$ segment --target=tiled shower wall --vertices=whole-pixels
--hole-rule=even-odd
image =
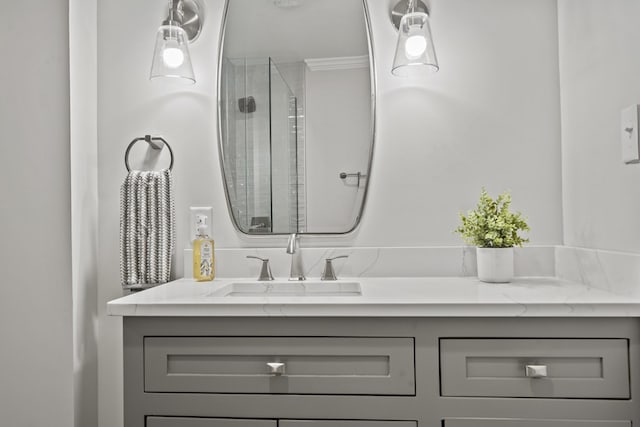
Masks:
[[[246,204],[246,198],[240,196],[240,191],[246,184],[245,176],[243,172],[246,168],[246,159],[244,155],[238,155],[239,146],[234,142],[240,138],[244,139],[244,129],[238,129],[237,123],[239,111],[236,106],[238,97],[236,93],[237,89],[234,76],[243,71],[245,62],[235,63],[224,57],[223,68],[230,71],[222,73],[221,98],[221,105],[226,106],[221,111],[221,120],[222,134],[228,136],[222,140],[225,164],[228,165],[224,170],[228,193],[234,207],[233,214],[240,224],[246,224],[247,209]]]
[[[291,132],[296,134],[296,145],[290,144],[289,169],[289,192],[296,195],[297,203],[290,203],[289,218],[290,230],[307,231],[306,175],[305,126],[305,64],[301,62],[282,62],[277,64],[280,73],[294,93],[295,98],[290,101],[290,110],[289,119]]]
[[[233,203],[235,216],[242,230],[250,230],[253,217],[270,217],[275,232],[287,232],[306,230],[306,225],[304,132],[304,76],[302,63],[279,64],[277,70],[270,66],[268,58],[258,60],[236,59],[226,60],[224,65],[230,72],[224,73],[223,92],[223,102],[227,107],[222,117],[222,124],[228,137],[224,142],[225,164],[229,166],[225,172],[228,183],[229,196]],[[279,104],[270,98],[270,71],[273,79],[282,78],[294,93],[295,97],[284,95],[288,102]],[[273,156],[272,144],[284,142],[288,142],[288,164],[279,164],[281,156]],[[238,100],[250,96],[256,100],[256,112],[239,112]],[[279,135],[273,133],[273,114],[279,119],[286,118],[288,131]]]
[[[270,216],[271,204],[269,137],[268,67],[268,60],[258,60],[232,59],[225,62],[230,72],[223,73],[225,80],[223,84],[223,102],[227,107],[222,119],[228,136],[224,142],[224,153],[229,196],[232,201],[234,213],[241,229],[250,230],[252,217]],[[238,100],[252,96],[255,100],[257,109],[253,112],[240,112]]]

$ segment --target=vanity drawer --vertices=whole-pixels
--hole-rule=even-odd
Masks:
[[[417,421],[391,421],[369,420],[279,420],[278,427],[417,427]]]
[[[604,421],[582,420],[548,420],[526,419],[493,419],[485,418],[481,419],[471,418],[466,418],[462,419],[447,419],[443,422],[444,427],[631,427],[630,421]]]
[[[236,419],[210,418],[176,417],[161,417],[151,416],[146,418],[146,427],[278,427],[277,420]]]
[[[147,417],[146,423],[146,427],[417,427],[417,421],[389,421],[367,420],[287,420],[289,419],[275,420],[235,419],[201,418],[183,417],[153,417]]]
[[[405,395],[415,395],[414,354],[414,338],[318,337],[144,337],[144,380],[146,392],[165,392],[303,394]],[[283,363],[283,373],[271,373],[270,363]]]
[[[630,397],[629,376],[628,343],[626,339],[444,339],[440,339],[441,378],[441,395],[446,396],[485,397],[577,398],[598,398],[625,399]],[[531,371],[527,377],[527,367]],[[535,378],[536,370],[540,376]]]

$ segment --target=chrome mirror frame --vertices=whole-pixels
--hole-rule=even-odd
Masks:
[[[371,121],[370,132],[371,141],[369,152],[367,178],[363,192],[362,201],[359,211],[351,228],[343,232],[294,232],[300,235],[311,236],[343,236],[353,233],[360,224],[367,202],[373,164],[373,155],[375,146],[377,122],[376,111],[376,100],[377,86],[372,33],[369,10],[367,4],[367,0],[361,0],[364,16],[369,56],[369,66],[371,86]],[[267,239],[280,236],[289,236],[292,232],[280,233],[256,234],[248,233],[240,228],[233,213],[224,167],[224,150],[222,142],[222,101],[221,97],[222,81],[222,62],[224,54],[224,39],[226,30],[228,9],[230,0],[225,0],[224,9],[222,16],[222,21],[218,44],[218,57],[216,91],[217,125],[217,139],[220,173],[224,190],[228,214],[234,227],[243,237],[261,239]]]

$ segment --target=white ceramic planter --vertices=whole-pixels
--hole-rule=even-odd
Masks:
[[[514,262],[513,247],[507,248],[484,248],[478,247],[476,252],[477,256],[477,267],[478,277],[482,282],[497,283],[507,283],[511,281],[514,275]]]

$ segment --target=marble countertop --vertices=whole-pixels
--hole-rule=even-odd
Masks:
[[[249,279],[217,279],[211,282],[195,282],[189,279],[182,279],[110,301],[107,307],[107,314],[117,316],[175,316],[252,317],[423,317],[640,317],[640,298],[625,296],[567,281],[551,278],[520,277],[508,284],[492,284],[480,282],[476,277],[358,278],[340,280],[340,282],[360,282],[363,295],[355,296],[250,296],[232,297],[223,295],[225,287],[235,282],[257,283]]]

